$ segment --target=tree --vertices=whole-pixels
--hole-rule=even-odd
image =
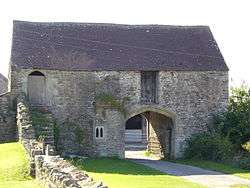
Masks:
[[[250,138],[250,91],[247,87],[243,86],[241,87],[232,89],[231,95],[229,99],[228,110],[224,113],[216,118],[215,125],[214,129],[222,135],[230,139],[230,141],[234,144],[237,149],[240,149],[242,144],[246,143]]]

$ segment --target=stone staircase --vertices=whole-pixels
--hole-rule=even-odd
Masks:
[[[126,129],[125,132],[125,150],[128,151],[140,151],[147,150],[147,135],[143,133],[141,129],[129,130]]]
[[[125,143],[125,150],[128,151],[140,151],[147,150],[147,143],[139,142],[127,142],[129,143]]]
[[[49,145],[53,147],[55,147],[54,129],[55,121],[51,113],[45,109],[44,109],[40,107],[32,107],[30,111],[31,111],[32,123],[35,128],[35,130],[36,136],[39,141],[43,141],[45,147],[45,149],[47,145]]]
[[[40,135],[44,136],[44,142],[45,146],[49,144],[52,146],[55,146],[54,133],[54,128],[50,126],[41,126],[40,125],[39,130]]]

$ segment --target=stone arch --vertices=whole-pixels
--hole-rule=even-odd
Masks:
[[[27,94],[30,104],[34,106],[43,106],[45,101],[46,93],[46,78],[44,74],[42,72],[38,71],[33,71],[28,75],[27,90]]]
[[[161,152],[155,152],[158,156],[161,153],[161,157],[174,158],[175,149],[175,113],[166,109],[166,108],[161,107],[152,105],[148,105],[146,106],[138,106],[134,108],[129,108],[133,110],[128,110],[125,120],[125,124],[130,119],[134,117],[134,116],[141,115],[145,116],[149,124],[148,130],[150,135],[147,135],[148,139],[149,139],[147,144],[148,144],[147,148],[148,150],[152,150],[152,141],[150,141],[150,140],[152,136],[150,132],[154,132],[155,138],[156,136],[159,142],[159,148],[161,148]],[[163,121],[156,122],[157,120],[155,119],[160,119]],[[168,148],[167,150],[167,146],[169,146]]]
[[[157,106],[152,105],[148,105],[146,106],[142,106],[129,108],[133,110],[128,110],[126,116],[125,121],[126,121],[132,117],[136,115],[141,114],[147,111],[150,111],[158,113],[164,115],[173,119],[174,121],[175,119],[175,115],[176,117],[175,113],[165,108]]]

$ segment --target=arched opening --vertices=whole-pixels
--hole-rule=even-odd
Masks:
[[[141,114],[140,114],[132,117],[126,121],[125,130],[125,149],[128,150],[146,150],[147,148],[147,129],[148,125],[147,124],[147,120],[145,116]]]
[[[36,106],[43,106],[45,99],[45,93],[46,89],[45,84],[45,75],[42,73],[38,71],[34,71],[28,75],[28,88],[27,86],[28,92],[28,98],[31,105]]]
[[[171,150],[173,129],[173,119],[170,117],[161,113],[155,112],[149,110],[133,116],[129,118],[126,122],[125,129],[125,155],[129,154],[130,156],[131,151],[140,151],[142,155],[147,151],[152,154],[160,158],[170,158],[171,154]]]

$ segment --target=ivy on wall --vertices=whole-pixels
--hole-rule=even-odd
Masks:
[[[54,131],[54,136],[55,146],[58,151],[58,145],[59,141],[60,131],[58,123],[55,123],[53,127]]]
[[[95,100],[97,103],[101,103],[107,106],[109,106],[115,109],[120,112],[125,116],[126,116],[127,112],[125,106],[126,102],[130,101],[130,98],[128,97],[124,97],[120,100],[119,100],[112,95],[113,94],[107,93],[100,93],[100,94],[96,96]]]
[[[79,125],[73,122],[71,122],[67,121],[63,123],[64,128],[65,127],[72,128],[74,131],[76,144],[77,143],[81,145],[85,144],[84,143],[84,141],[85,135],[84,137],[84,132],[83,128]]]
[[[80,126],[76,126],[75,130],[76,142],[81,145],[84,143],[84,131]]]
[[[44,139],[47,135],[45,135],[45,133],[41,131],[41,128],[46,126],[50,126],[50,125],[55,123],[49,118],[47,113],[42,111],[41,109],[35,108],[33,107],[31,110],[31,117],[32,123],[35,129],[35,133],[38,140],[43,141]]]

